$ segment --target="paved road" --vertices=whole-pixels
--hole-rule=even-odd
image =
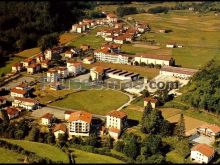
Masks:
[[[128,96],[129,97],[129,101],[124,104],[120,107],[115,110],[119,111],[128,106],[129,104],[130,106],[130,104],[135,98],[134,99],[133,95],[120,91],[118,91]]]

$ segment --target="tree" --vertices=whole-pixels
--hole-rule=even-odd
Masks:
[[[123,152],[123,151],[125,144],[123,140],[117,140],[114,144],[114,148],[116,151]]]
[[[33,126],[30,132],[29,133],[28,137],[26,138],[30,141],[35,141],[35,142],[39,140],[39,136],[40,132],[39,128],[38,128],[34,126]]]
[[[45,140],[48,144],[52,144],[55,143],[55,137],[51,130],[50,130],[48,134],[45,136],[46,140]]]
[[[106,147],[110,149],[114,148],[113,147],[113,140],[110,135],[106,135],[108,136],[105,136],[102,142],[102,147]]]
[[[87,146],[88,145],[96,147],[98,146],[98,138],[96,134],[91,134],[90,136],[85,138],[85,142]]]
[[[3,123],[8,125],[10,122],[9,115],[8,117],[7,111],[3,110],[1,110],[2,117],[3,121]]]
[[[184,157],[186,157],[190,152],[190,147],[188,139],[181,139],[181,141],[180,139],[176,145],[176,148],[177,152],[183,156]]]
[[[185,136],[185,122],[183,114],[181,113],[180,117],[175,129],[175,133],[180,140],[184,138]]]
[[[59,43],[58,34],[59,33],[54,33],[46,35],[45,35],[41,37],[41,38],[38,42],[38,46],[40,47],[42,51],[46,50],[47,48],[51,48]]]
[[[141,121],[141,130],[142,132],[146,132],[145,127],[145,121],[149,119],[146,118],[148,118],[148,114],[151,113],[152,109],[153,110],[150,100],[147,104],[147,105],[144,109]]]
[[[15,138],[20,140],[24,138],[24,131],[23,130],[19,130],[19,129],[15,131]]]
[[[153,155],[160,152],[160,150],[162,146],[162,140],[161,136],[157,135],[150,135],[144,139],[142,145],[144,146],[141,149],[141,154],[143,155],[150,156],[148,155]]]
[[[142,92],[143,96],[145,97],[149,97],[150,95],[149,91],[146,89],[145,88]]]
[[[61,146],[64,146],[66,143],[68,139],[68,135],[65,133],[63,134],[59,134],[58,137],[58,141]]]

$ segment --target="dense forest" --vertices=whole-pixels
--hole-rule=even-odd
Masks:
[[[207,65],[203,67],[204,68],[193,77],[191,82],[186,86],[185,87],[186,91],[181,97],[181,101],[188,103],[193,107],[198,108],[204,109],[211,112],[219,113],[220,111],[220,65],[219,61],[213,60],[211,60]]]
[[[66,1],[62,2],[56,1],[52,2],[46,1],[39,1],[41,2],[33,1],[28,2],[20,1],[22,2],[8,1],[1,1],[0,4],[0,56],[7,55],[8,53],[36,46],[38,42],[42,36],[47,34],[69,30],[72,24],[76,22],[80,19],[85,16],[84,9],[92,9],[96,6],[96,2],[92,2]]]

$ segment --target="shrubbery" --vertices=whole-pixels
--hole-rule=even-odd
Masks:
[[[165,13],[166,14],[169,10],[169,8],[168,7],[158,6],[156,7],[155,7],[148,9],[148,13],[153,14],[161,13]]]

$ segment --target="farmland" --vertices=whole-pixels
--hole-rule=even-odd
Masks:
[[[80,91],[69,95],[65,98],[62,100],[57,101],[52,103],[51,105],[66,108],[70,108],[80,110],[84,110],[95,114],[99,114],[104,115],[110,111],[120,107],[122,105],[128,101],[128,96],[127,96],[120,92],[111,90],[89,90],[87,91]]]
[[[36,48],[27,49],[20,52],[16,54],[16,56],[26,58],[26,57],[30,57],[38,53],[40,53],[40,48],[36,47]]]

